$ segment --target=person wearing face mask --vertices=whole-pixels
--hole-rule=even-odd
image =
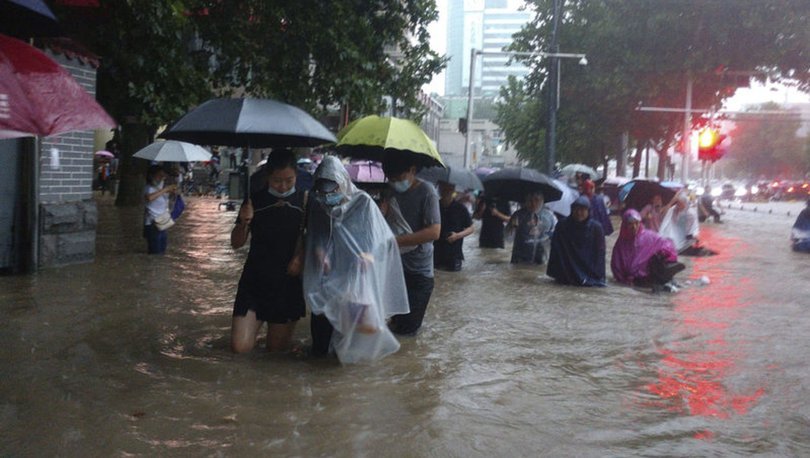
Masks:
[[[550,257],[547,270],[547,274],[559,283],[577,286],[606,286],[605,264],[606,246],[602,225],[589,217],[590,201],[586,196],[580,196],[571,205],[571,213],[569,217],[561,221],[555,229],[552,237]]]
[[[155,219],[167,212],[169,208],[169,198],[168,194],[172,194],[176,193],[177,185],[172,185],[164,186],[165,179],[167,174],[163,168],[159,165],[151,165],[147,172],[147,184],[144,190],[145,211],[144,214],[144,230],[143,234],[147,241],[147,252],[150,254],[164,254],[166,250],[168,241],[167,230],[160,230],[155,223]]]
[[[342,363],[367,362],[377,360],[398,350],[400,345],[386,325],[386,320],[394,315],[409,313],[408,301],[400,256],[395,237],[373,199],[369,195],[355,187],[340,160],[333,156],[325,156],[314,175],[313,204],[308,207],[303,275],[305,298],[311,312],[312,356],[323,356],[333,351]]]
[[[463,259],[463,239],[475,232],[469,210],[460,202],[455,199],[455,185],[439,180],[438,185],[440,197],[441,233],[439,240],[434,241],[434,268],[455,272],[461,270]]]
[[[249,352],[254,348],[257,335],[263,323],[267,322],[267,349],[273,352],[289,350],[294,329],[298,320],[306,315],[300,268],[293,262],[307,199],[306,193],[296,189],[296,159],[294,153],[287,149],[277,149],[269,155],[266,166],[266,180],[262,186],[256,186],[242,205],[231,236],[231,244],[234,249],[240,248],[250,241],[250,247],[239,283],[234,305],[231,339],[232,350],[237,353]]]
[[[395,334],[406,335],[415,335],[421,326],[434,286],[433,255],[433,242],[439,238],[441,229],[441,219],[439,207],[439,198],[434,186],[416,177],[417,163],[407,155],[390,154],[383,160],[383,170],[393,191],[391,206],[397,208],[412,231],[395,236],[402,253],[401,257],[407,289],[410,313],[403,315],[396,315],[391,319],[390,328]]]

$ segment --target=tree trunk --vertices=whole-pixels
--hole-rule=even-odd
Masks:
[[[637,140],[636,146],[636,150],[633,165],[633,173],[632,178],[638,177],[640,173],[641,162],[642,152],[646,141],[641,140]]]
[[[145,183],[145,176],[148,165],[148,161],[131,157],[134,153],[151,143],[153,139],[153,130],[144,124],[136,123],[126,123],[122,126],[121,139],[121,155],[118,173],[119,185],[115,206],[124,207],[138,206],[143,204],[142,194]]]
[[[666,148],[661,148],[661,151],[656,151],[658,154],[658,173],[657,173],[659,181],[665,181],[667,178],[667,169],[669,165],[669,155]]]

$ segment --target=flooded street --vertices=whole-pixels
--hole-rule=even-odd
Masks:
[[[228,351],[232,305],[246,250],[234,252],[228,243],[235,212],[221,211],[213,198],[189,198],[185,215],[170,232],[166,257],[147,256],[141,233],[141,209],[115,209],[109,200],[100,200],[96,262],[14,277],[0,277],[0,432],[0,456],[493,456],[727,456],[731,455],[806,456],[810,453],[810,313],[810,257],[789,251],[788,235],[802,203],[774,205],[774,213],[726,210],[724,225],[703,224],[701,237],[719,256],[683,259],[688,269],[677,278],[688,283],[679,293],[656,295],[611,283],[607,288],[574,288],[555,285],[539,269],[511,267],[507,250],[480,250],[475,235],[465,242],[465,269],[459,273],[437,272],[436,286],[422,332],[415,338],[401,338],[402,350],[373,366],[341,366],[334,360],[311,360],[294,355],[274,356],[258,351],[239,357]],[[298,325],[296,339],[302,346],[309,342],[308,320]],[[699,285],[701,275],[709,277],[709,285]]]

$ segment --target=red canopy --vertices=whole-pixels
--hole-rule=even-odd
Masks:
[[[55,61],[37,49],[19,40],[0,34],[0,139],[30,136],[51,136],[68,132],[115,127],[116,123],[83,87],[63,68]]]

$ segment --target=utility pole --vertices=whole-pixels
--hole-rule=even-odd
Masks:
[[[559,88],[559,59],[555,54],[559,53],[558,36],[558,31],[560,0],[553,0],[552,25],[552,31],[550,47],[550,52],[548,99],[548,111],[546,137],[547,165],[547,172],[550,176],[554,169],[556,161],[556,117]]]
[[[471,147],[471,139],[474,92],[474,80],[475,63],[478,52],[475,48],[472,47],[470,57],[470,72],[468,86],[468,101],[466,117],[467,126],[467,130],[465,134],[465,142],[464,149],[463,166],[465,169],[469,167],[470,163],[469,158]]]

